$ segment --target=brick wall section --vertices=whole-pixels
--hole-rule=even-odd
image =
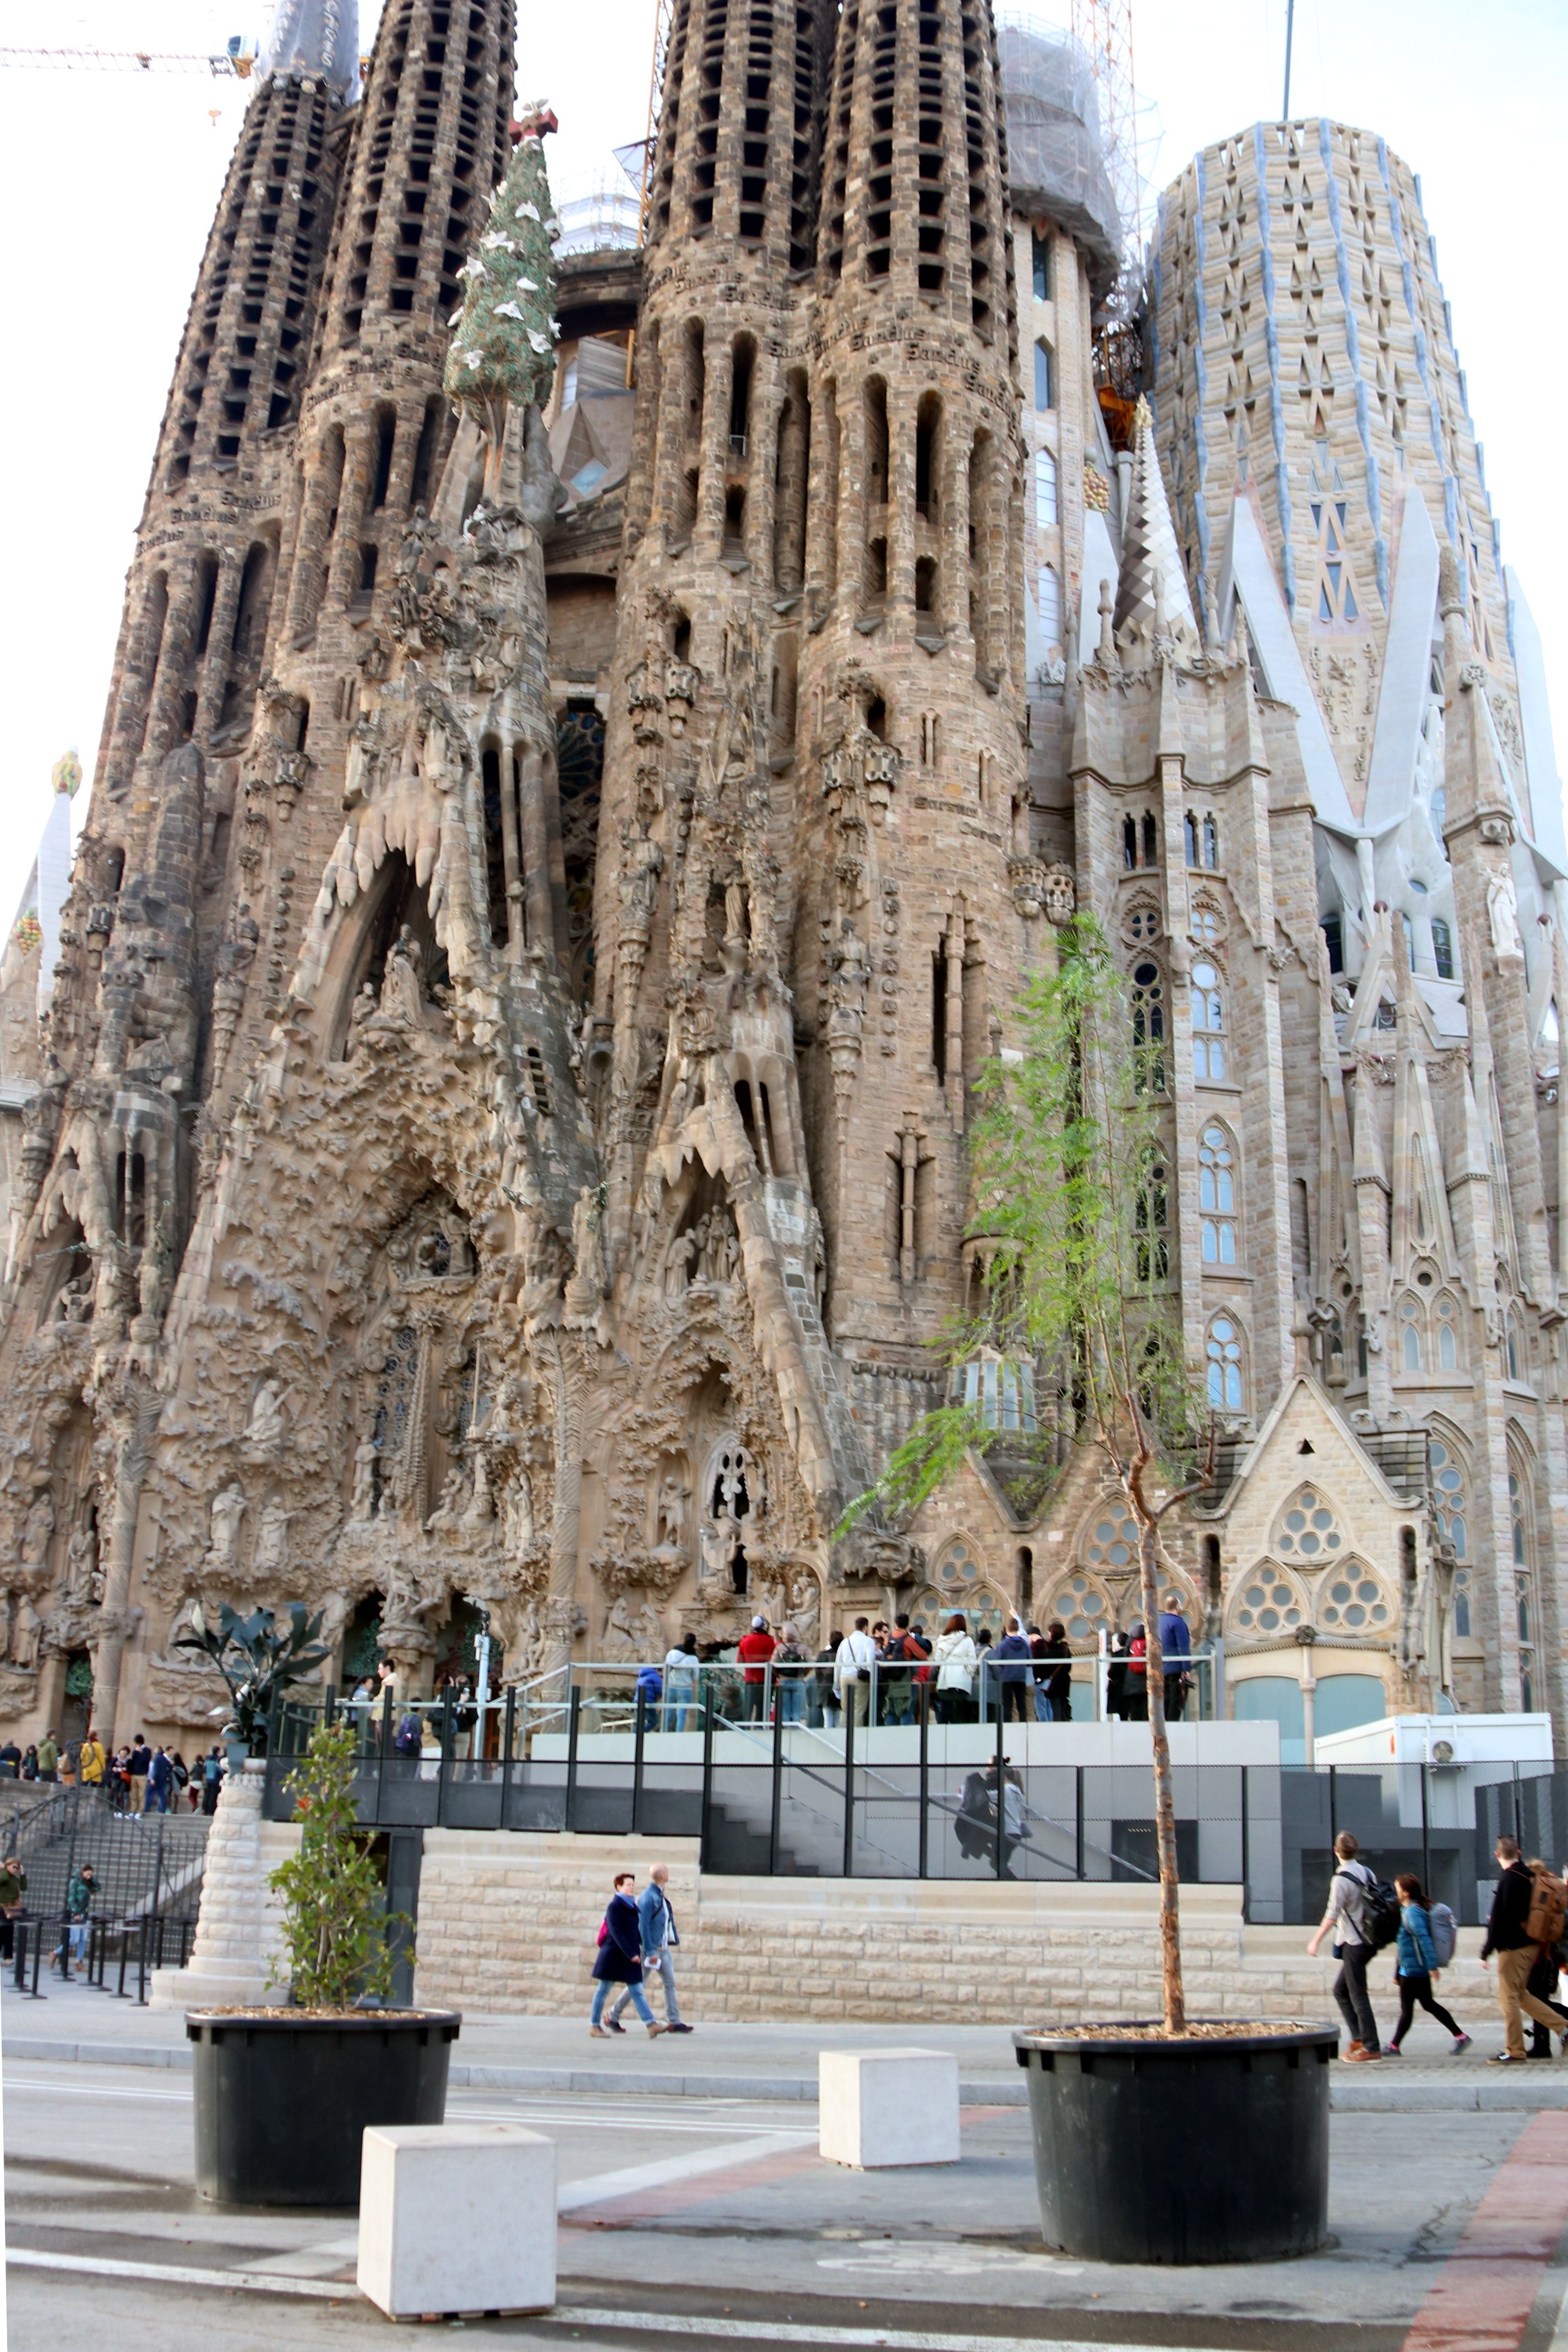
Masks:
[[[435,1832],[426,1835],[418,1925],[418,1998],[483,2011],[553,2016],[588,2008],[596,1931],[616,1871],[666,1861],[681,1942],[679,1968],[683,2008],[696,2020],[859,2020],[910,2025],[922,2015],[994,2025],[1146,2015],[1158,2011],[1158,1953],[1154,1898],[1147,1889],[1117,1885],[996,1886],[702,1877],[694,1842]],[[1333,1962],[1306,1959],[1307,1927],[1244,1927],[1235,1888],[1190,1887],[1182,1903],[1187,2002],[1194,2015],[1328,2018]],[[1462,1960],[1443,1989],[1471,2032],[1493,2031],[1490,1982],[1473,1959]],[[1391,1960],[1373,1968],[1383,2032],[1394,2026]],[[1441,2046],[1428,2020],[1417,2046]]]

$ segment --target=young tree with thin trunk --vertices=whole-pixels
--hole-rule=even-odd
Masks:
[[[983,1349],[1001,1357],[1001,1379],[1037,1372],[1043,1395],[1056,1394],[1031,1444],[1041,1458],[1054,1460],[1058,1441],[1099,1450],[1110,1465],[1138,1530],[1158,1850],[1164,2028],[1172,2035],[1186,2030],[1179,1937],[1176,1841],[1160,1634],[1160,1523],[1166,1515],[1212,1481],[1214,1430],[1197,1370],[1185,1360],[1178,1297],[1168,1284],[1167,1164],[1160,1132],[1169,1055],[1162,1009],[1131,992],[1099,924],[1084,914],[1060,929],[1058,970],[1036,973],[1018,1000],[1014,1042],[1022,1051],[987,1071],[973,1139],[971,1236],[985,1245],[974,1253],[978,1290],[943,1347],[960,1396],[965,1370]],[[968,1449],[994,1444],[998,1431],[979,1402],[954,1402],[924,1417],[845,1523],[873,1507],[905,1517],[957,1469]]]

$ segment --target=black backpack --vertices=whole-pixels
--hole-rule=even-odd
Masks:
[[[1370,1874],[1365,1878],[1347,1868],[1342,1874],[1350,1875],[1362,1898],[1362,1920],[1364,1940],[1373,1951],[1381,1951],[1395,1940],[1401,1922],[1401,1908],[1395,1890],[1390,1883]]]

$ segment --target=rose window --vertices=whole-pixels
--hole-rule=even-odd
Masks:
[[[1093,1525],[1084,1549],[1088,1560],[1094,1565],[1113,1570],[1124,1569],[1135,1562],[1138,1557],[1138,1533],[1136,1524],[1129,1512],[1121,1505],[1112,1505]]]
[[[1350,1631],[1386,1625],[1391,1614],[1379,1585],[1369,1576],[1351,1572],[1335,1577],[1323,1594],[1320,1614],[1325,1626]]]
[[[1070,1579],[1056,1595],[1051,1605],[1054,1615],[1062,1620],[1068,1639],[1080,1640],[1096,1638],[1108,1625],[1105,1597],[1084,1576],[1077,1575]]]
[[[1240,1631],[1261,1634],[1274,1633],[1295,1627],[1300,1621],[1301,1613],[1294,1590],[1286,1580],[1265,1569],[1244,1587],[1234,1621]]]
[[[948,1587],[974,1583],[981,1574],[980,1568],[963,1545],[956,1544],[951,1548],[939,1568],[938,1574],[942,1584]]]
[[[1343,1539],[1331,1509],[1317,1491],[1305,1488],[1299,1494],[1284,1514],[1278,1537],[1278,1548],[1284,1555],[1322,1564],[1342,1549]]]

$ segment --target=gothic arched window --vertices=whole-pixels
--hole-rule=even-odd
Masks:
[[[1058,521],[1057,460],[1048,450],[1040,449],[1035,455],[1035,516],[1037,528],[1043,530],[1056,527]]]
[[[1398,1311],[1402,1369],[1407,1371],[1419,1373],[1423,1369],[1423,1356],[1420,1304],[1414,1297],[1406,1297],[1401,1301]]]
[[[1331,1507],[1318,1488],[1307,1486],[1299,1490],[1281,1515],[1276,1532],[1276,1549],[1282,1554],[1319,1567],[1325,1564],[1343,1549],[1343,1536]]]
[[[1218,868],[1219,861],[1216,821],[1212,814],[1205,814],[1202,825],[1203,865],[1211,871]]]
[[[1163,1053],[1165,1035],[1163,973],[1154,961],[1142,959],[1132,969],[1131,1000],[1132,1045],[1135,1060],[1134,1083],[1139,1092],[1163,1091],[1165,1084]]]
[[[1034,1433],[1036,1426],[1034,1368],[1028,1361],[1006,1360],[988,1351],[964,1366],[963,1402],[971,1410],[978,1410],[988,1427],[1005,1431]]]
[[[1168,1176],[1163,1154],[1152,1145],[1145,1154],[1140,1173],[1134,1213],[1135,1263],[1138,1281],[1148,1283],[1166,1280],[1169,1270],[1168,1223]]]
[[[1244,1392],[1242,1343],[1238,1326],[1227,1316],[1217,1316],[1210,1321],[1205,1344],[1208,1401],[1213,1410],[1232,1412],[1242,1411]]]
[[[1439,1533],[1452,1547],[1457,1558],[1462,1561],[1468,1558],[1468,1529],[1464,1469],[1447,1444],[1435,1437],[1429,1442],[1429,1464]],[[1468,1634],[1468,1618],[1462,1631]]]
[[[1533,1615],[1533,1546],[1527,1482],[1519,1467],[1510,1465],[1509,1497],[1511,1555],[1515,1575],[1516,1611],[1521,1656],[1521,1695],[1522,1710],[1533,1712],[1533,1675],[1535,1643]]]
[[[1236,1170],[1234,1146],[1227,1129],[1214,1122],[1202,1129],[1199,1145],[1200,1213],[1202,1255],[1205,1265],[1230,1266],[1238,1264]]]
[[[1451,1294],[1446,1292],[1439,1295],[1436,1302],[1436,1316],[1437,1348],[1437,1366],[1440,1370],[1458,1369],[1459,1361],[1459,1326],[1458,1303]]]
[[[1455,977],[1451,927],[1446,919],[1435,917],[1432,920],[1431,929],[1436,976],[1450,980]]]
[[[1220,972],[1214,963],[1203,958],[1192,969],[1192,1013],[1194,1034],[1194,1072],[1195,1079],[1223,1082],[1226,1076],[1224,1013]]]

